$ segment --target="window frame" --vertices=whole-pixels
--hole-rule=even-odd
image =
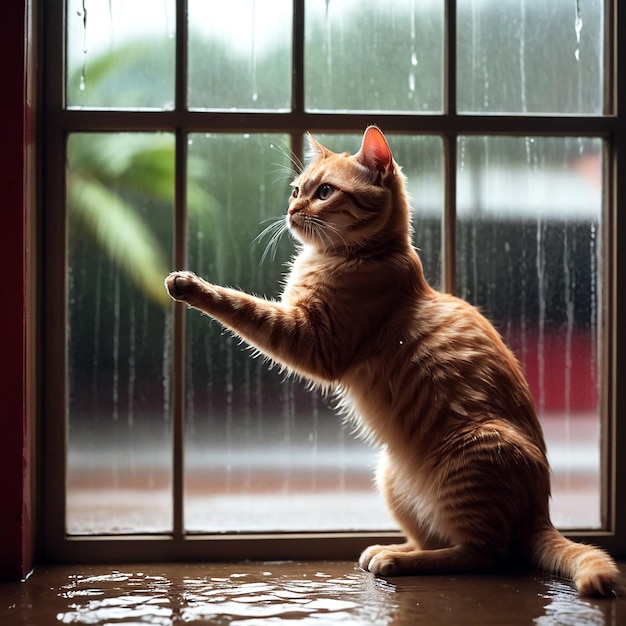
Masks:
[[[81,132],[165,131],[175,135],[175,267],[184,267],[186,255],[186,217],[185,213],[187,133],[200,132],[285,132],[291,136],[293,152],[301,154],[304,131],[358,133],[374,121],[388,133],[414,133],[440,136],[444,147],[444,213],[442,223],[442,290],[455,291],[456,157],[457,138],[462,135],[557,136],[595,136],[605,140],[603,248],[603,344],[601,420],[603,530],[567,531],[573,539],[593,542],[617,554],[626,554],[626,454],[626,420],[626,386],[618,384],[626,374],[626,290],[618,286],[626,284],[626,226],[617,209],[626,205],[626,40],[617,33],[626,31],[626,10],[619,11],[618,0],[605,0],[605,110],[602,116],[459,114],[456,109],[456,0],[445,0],[444,65],[444,101],[442,114],[346,113],[309,113],[304,108],[304,0],[293,0],[292,108],[290,112],[221,112],[186,110],[188,26],[186,16],[186,0],[177,0],[175,105],[172,111],[82,110],[64,108],[64,0],[44,0],[38,26],[43,41],[41,61],[44,72],[42,135],[43,139],[41,207],[44,257],[41,279],[44,297],[40,312],[44,318],[40,429],[41,478],[39,482],[41,554],[46,561],[110,562],[115,561],[355,558],[367,544],[397,540],[400,532],[297,533],[210,535],[185,534],[183,524],[184,356],[185,307],[174,307],[173,421],[173,532],[169,535],[67,536],[64,529],[65,506],[67,385],[66,272],[65,160],[67,134]]]

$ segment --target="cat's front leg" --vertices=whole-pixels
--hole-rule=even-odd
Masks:
[[[178,271],[169,275],[164,284],[172,298],[205,312],[231,330],[249,344],[274,361],[307,378],[324,384],[336,382],[349,359],[344,355],[343,344],[333,340],[332,326],[323,307],[314,308],[303,304],[294,305],[262,298],[234,289],[212,284],[187,271]]]

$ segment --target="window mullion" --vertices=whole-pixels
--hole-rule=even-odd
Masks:
[[[444,147],[444,211],[442,229],[442,289],[449,293],[455,293],[456,287],[456,163],[457,134],[454,130],[443,135]],[[444,116],[452,127],[456,128],[457,111],[456,102],[456,0],[446,0],[445,12],[444,93]]]
[[[187,0],[177,0],[176,36],[175,106],[176,110],[175,147],[174,263],[176,268],[187,267],[187,251],[186,232],[187,228],[186,189],[187,131],[185,123],[187,107],[187,47],[188,41]],[[173,534],[175,539],[181,539],[184,535],[184,451],[185,345],[185,307],[174,305],[173,350],[173,399],[172,412],[173,424],[172,435],[173,457],[172,480],[173,512]]]
[[[456,102],[456,14],[456,0],[446,0],[445,13],[444,19],[445,23],[444,77],[444,115],[451,116],[455,116],[457,111]]]
[[[305,41],[305,17],[304,0],[293,0],[292,56],[291,93],[291,111],[289,116],[290,120],[291,133],[290,137],[292,156],[302,159],[303,151],[303,133],[305,129],[295,121],[304,118],[305,108],[305,99],[304,92],[305,78],[304,74],[305,70],[304,53]]]
[[[305,34],[305,17],[304,0],[293,0],[293,18],[292,41],[292,55],[291,100],[292,114],[300,115],[304,113],[305,109],[304,94],[305,83],[304,68],[305,64],[304,60]]]

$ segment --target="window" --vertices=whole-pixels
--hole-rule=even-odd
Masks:
[[[389,536],[395,527],[371,481],[377,452],[354,438],[333,413],[328,400],[272,370],[205,317],[170,302],[161,285],[170,269],[187,267],[214,281],[276,296],[292,243],[272,240],[271,220],[284,214],[294,164],[301,158],[304,133],[309,130],[332,149],[355,151],[365,125],[376,122],[387,134],[395,157],[407,175],[414,208],[415,237],[430,283],[479,305],[495,323],[524,365],[544,427],[553,471],[553,518],[562,529],[594,535],[609,547],[623,545],[616,519],[616,446],[620,392],[614,383],[619,368],[616,221],[623,191],[617,159],[624,121],[616,107],[616,4],[594,0],[504,3],[494,0],[396,0],[390,3],[306,0],[240,0],[227,3],[175,0],[160,3],[56,1],[44,5],[46,100],[45,120],[46,370],[44,453],[45,552],[53,558],[125,558],[350,556],[376,536]]]

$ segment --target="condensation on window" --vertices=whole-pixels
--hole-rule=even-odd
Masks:
[[[189,52],[188,102],[191,109],[234,110],[262,110],[289,111],[291,100],[292,0],[274,0],[269,4],[255,0],[233,0],[217,3],[204,0],[188,0]]]
[[[500,0],[457,0],[457,107],[460,112],[534,114],[545,113],[600,115],[603,111],[604,0],[520,0],[516,2],[504,2]]]
[[[172,527],[171,331],[172,326],[171,304],[162,286],[172,258],[172,241],[174,170],[174,140],[172,135],[147,133],[75,134],[68,138],[67,201],[68,256],[67,260],[68,384],[66,507],[66,529],[69,534],[168,532]]]
[[[443,33],[444,3],[439,0],[400,0],[384,3],[367,0],[305,0],[305,105],[308,110],[373,111],[409,111],[419,113],[441,112],[443,108]]]
[[[602,164],[603,143],[598,138],[461,137],[458,142],[457,286],[460,296],[479,306],[495,324],[522,363],[545,431],[553,474],[552,512],[555,523],[564,528],[600,526],[600,405],[602,358],[602,225],[603,221]]]
[[[66,99],[68,108],[174,109],[175,42],[176,28],[176,0],[162,0],[158,2],[114,0],[66,0]]]

